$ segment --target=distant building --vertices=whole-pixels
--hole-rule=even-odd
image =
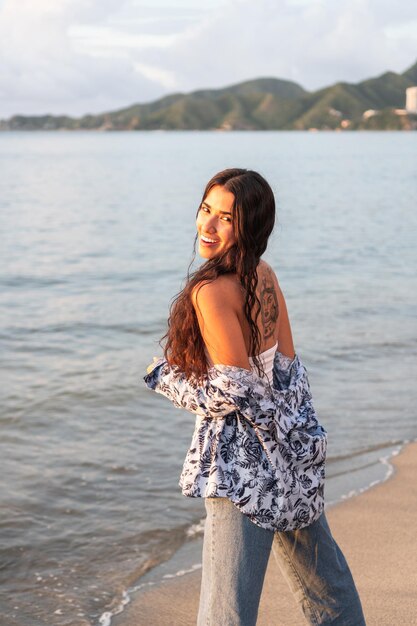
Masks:
[[[342,115],[343,115],[341,111],[337,110],[334,108],[330,107],[328,110],[329,114],[335,117],[342,117]]]
[[[406,89],[406,107],[407,113],[417,114],[417,86],[413,86]]]
[[[378,114],[379,112],[378,110],[370,109],[368,110],[367,110],[362,114],[363,119],[367,119],[374,116]]]

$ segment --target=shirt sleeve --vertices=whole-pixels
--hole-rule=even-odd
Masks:
[[[268,421],[274,417],[280,405],[285,412],[289,411],[294,403],[294,394],[301,375],[304,369],[297,356],[292,359],[279,354],[274,367],[274,383],[273,388],[254,372],[234,366],[217,365],[210,368],[206,377],[200,384],[188,379],[176,366],[170,366],[165,359],[159,359],[144,379],[147,386],[171,400],[175,406],[205,417],[218,418],[237,411],[251,422],[256,422],[258,426],[264,421]]]

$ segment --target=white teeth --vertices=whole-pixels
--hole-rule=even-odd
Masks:
[[[201,235],[201,239],[206,242],[211,243],[217,243],[217,241],[212,239],[210,239]]]

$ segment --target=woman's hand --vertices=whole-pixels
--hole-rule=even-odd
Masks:
[[[159,360],[157,356],[156,358],[154,355],[152,363],[147,367],[147,371],[148,375],[153,369],[155,365],[155,362]]]

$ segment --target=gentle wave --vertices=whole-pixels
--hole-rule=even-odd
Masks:
[[[165,280],[171,276],[176,277],[178,281],[182,280],[184,276],[178,274],[178,270],[168,266],[158,270],[153,274],[148,271],[137,271],[133,273],[119,272],[73,272],[58,276],[42,276],[26,274],[18,274],[0,275],[0,287],[11,290],[43,290],[47,288],[60,287],[70,287],[77,291],[86,287],[93,285],[96,289],[107,283],[116,284],[119,288],[123,285],[127,284],[138,285],[138,287],[142,287],[147,284],[151,285],[161,279]],[[88,258],[88,254],[84,254],[84,258]],[[55,292],[60,294],[60,289]]]
[[[326,460],[326,464],[327,466],[338,461],[353,459],[359,456],[365,455],[369,453],[378,451],[395,446],[403,446],[408,441],[400,440],[394,440],[379,443],[378,444],[359,449],[355,451],[342,455],[328,456]]]
[[[164,327],[167,321],[162,319],[157,319],[153,322],[148,324],[100,324],[89,322],[70,322],[33,327],[15,326],[4,327],[0,334],[0,338],[4,340],[12,340],[14,335],[17,337],[23,337],[35,335],[44,335],[61,334],[65,336],[82,332],[91,332],[99,334],[111,334],[118,333],[138,335],[154,335]]]
[[[164,581],[179,577],[196,572],[201,568],[201,562],[192,564],[188,568],[174,569],[173,572],[157,575],[159,563],[155,565],[156,573],[153,580],[137,583],[122,592],[122,597],[113,610],[105,611],[100,617],[98,622],[99,626],[111,626],[112,618],[122,613],[125,608],[132,600],[134,595],[156,585],[162,585]],[[380,457],[377,462],[385,470],[384,474],[380,479],[372,481],[359,488],[340,495],[337,499],[326,503],[326,509],[327,509],[363,493],[374,487],[387,481],[394,474],[394,468],[390,460],[399,454],[404,446],[410,443],[410,440],[402,441],[390,442],[358,451],[349,457],[354,457],[381,450],[388,447],[397,446],[395,450],[391,451],[388,455]],[[203,537],[205,517],[196,523],[190,525],[186,533],[187,539],[195,539]],[[347,456],[334,458],[333,460],[338,460],[347,458]],[[365,469],[367,466],[363,466],[359,469]]]
[[[249,164],[257,154],[257,166],[277,191],[279,225],[264,257],[276,270],[287,300],[297,346],[308,369],[317,413],[329,434],[328,501],[359,490],[386,474],[380,459],[401,441],[416,436],[416,388],[411,383],[416,351],[415,321],[416,303],[412,281],[416,258],[417,214],[414,210],[416,143],[408,133],[363,135],[260,133],[213,134],[205,133],[107,135],[46,133],[10,135],[0,146],[3,179],[1,227],[6,236],[1,249],[0,337],[2,348],[1,455],[8,484],[0,488],[2,510],[6,519],[7,567],[1,572],[2,618],[14,623],[92,624],[124,598],[121,592],[145,581],[160,561],[189,548],[202,532],[203,504],[181,496],[177,482],[191,436],[195,419],[146,389],[141,378],[153,356],[161,353],[158,341],[165,331],[169,305],[184,282],[194,240],[195,209],[204,185],[228,153]],[[197,560],[192,556],[169,574],[185,570]]]

